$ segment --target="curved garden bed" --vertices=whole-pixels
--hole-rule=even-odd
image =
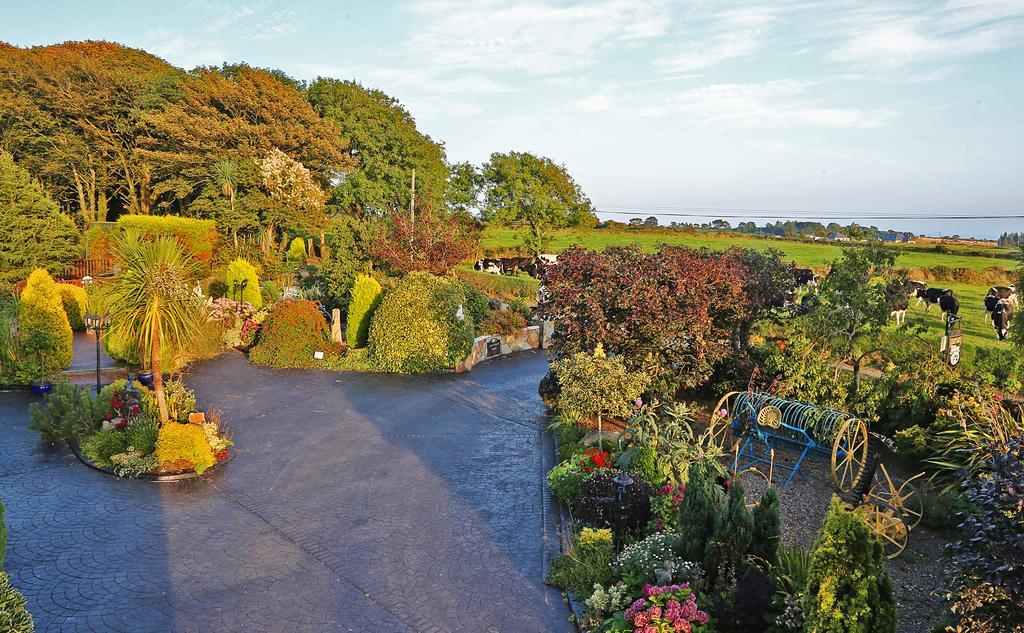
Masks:
[[[77,441],[68,438],[67,445],[79,461],[94,470],[116,477],[158,482],[175,482],[198,478],[219,469],[234,459],[238,451],[232,446],[227,449],[227,456],[220,460],[212,466],[206,469],[202,473],[196,472],[195,468],[171,470],[163,472],[143,473],[127,477],[119,474],[112,469],[97,465],[91,462],[81,454]]]

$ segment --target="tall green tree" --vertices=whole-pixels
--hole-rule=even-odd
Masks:
[[[446,206],[453,213],[468,213],[476,209],[479,203],[479,197],[482,184],[482,178],[478,169],[468,161],[450,165],[450,173],[446,193]]]
[[[64,272],[69,262],[79,255],[78,245],[79,235],[74,224],[47,195],[27,171],[16,164],[9,153],[0,150],[0,285],[9,286],[26,278],[35,268],[43,268],[54,274]]]
[[[874,242],[865,246],[844,249],[840,259],[832,263],[832,269],[820,284],[820,295],[825,306],[815,312],[814,324],[822,339],[832,345],[841,359],[847,360],[853,367],[853,381],[850,392],[851,397],[857,393],[861,378],[860,371],[864,358],[880,350],[878,335],[889,320],[895,298],[889,290],[894,286],[904,286],[905,272],[896,272],[895,265],[897,250]]]
[[[309,85],[306,95],[315,110],[323,117],[336,125],[340,138],[348,142],[346,153],[353,163],[353,170],[334,187],[332,203],[360,217],[381,215],[390,208],[409,208],[413,169],[415,174],[417,204],[439,209],[443,207],[449,174],[443,146],[418,130],[412,116],[397,100],[378,90],[366,88],[355,82],[321,78]]]
[[[547,243],[551,229],[575,226],[592,226],[597,222],[591,202],[565,168],[549,159],[524,152],[493,153],[489,161],[482,166],[481,172],[484,201],[481,217],[486,221],[513,226],[525,226],[528,232],[526,239],[527,246],[535,254],[541,253]]]
[[[147,358],[154,377],[154,386],[162,423],[169,423],[169,417],[162,375],[162,349],[177,358],[185,357],[206,318],[201,301],[192,291],[198,263],[184,251],[173,237],[164,236],[148,240],[133,230],[127,232],[114,243],[113,253],[121,270],[111,283],[106,298],[107,306],[112,316],[111,336],[130,341]]]

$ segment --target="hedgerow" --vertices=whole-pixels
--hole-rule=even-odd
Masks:
[[[167,215],[162,216],[140,215],[124,215],[117,219],[117,226],[123,230],[134,229],[149,237],[155,237],[167,235],[175,237],[179,244],[195,259],[204,262],[210,260],[217,240],[216,221],[206,220]]]

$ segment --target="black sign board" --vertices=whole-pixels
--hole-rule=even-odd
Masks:
[[[946,336],[946,362],[952,367],[957,367],[960,362],[963,338],[963,334],[962,330],[953,330]]]
[[[493,337],[487,341],[486,348],[486,357],[489,358],[500,355],[501,353],[501,341],[500,337]]]

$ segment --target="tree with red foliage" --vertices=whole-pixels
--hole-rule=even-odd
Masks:
[[[672,396],[680,388],[694,388],[704,384],[718,364],[730,356],[736,321],[741,313],[743,298],[743,281],[734,257],[724,254],[665,245],[659,253],[645,253],[635,246],[611,247],[601,253],[576,247],[559,254],[559,264],[548,268],[545,274],[546,297],[541,306],[543,317],[557,322],[553,350],[560,358],[581,351],[592,351],[600,342],[608,353],[619,355],[629,367],[646,371],[655,377],[655,390]]]
[[[385,221],[388,228],[369,244],[368,252],[377,263],[398,273],[405,274],[416,271],[421,271],[439,275],[446,275],[457,265],[475,252],[478,244],[478,232],[470,218],[455,214],[448,214],[435,218],[430,208],[418,209],[415,219],[405,210],[393,209]]]

